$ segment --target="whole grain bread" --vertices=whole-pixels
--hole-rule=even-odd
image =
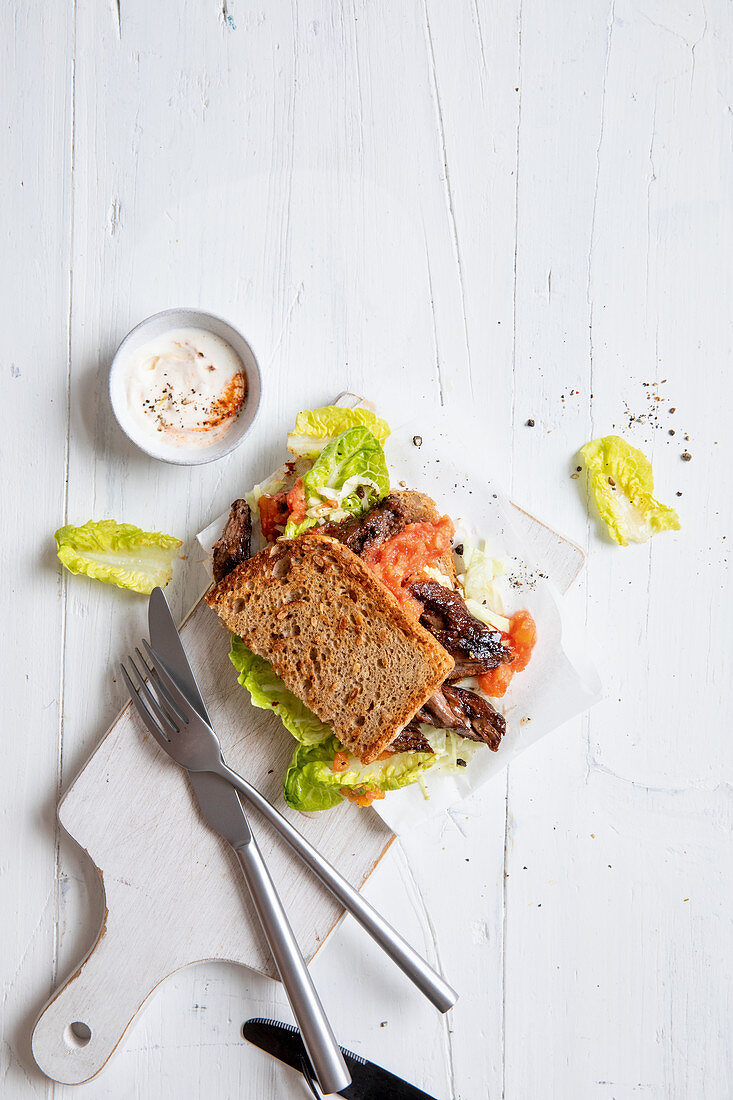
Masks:
[[[241,564],[208,592],[205,598],[227,628],[238,635],[253,652],[267,660],[281,679],[322,721],[330,723],[338,739],[365,764],[374,761],[428,698],[438,689],[455,662],[428,631],[408,617],[392,594],[353,552],[333,538],[309,532],[295,539],[279,541]]]

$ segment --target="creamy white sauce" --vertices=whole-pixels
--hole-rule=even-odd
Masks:
[[[246,377],[241,360],[225,340],[206,330],[191,327],[172,330],[153,339],[131,352],[123,367],[125,392],[130,414],[139,428],[149,436],[177,447],[207,446],[221,439],[232,426],[246,401],[247,391]]]

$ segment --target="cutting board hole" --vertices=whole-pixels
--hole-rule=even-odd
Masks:
[[[85,1023],[81,1021],[74,1021],[65,1029],[64,1038],[67,1046],[71,1048],[83,1048],[89,1043],[92,1033],[90,1027]]]

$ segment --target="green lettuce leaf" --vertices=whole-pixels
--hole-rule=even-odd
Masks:
[[[110,520],[88,522],[82,526],[66,525],[55,531],[58,556],[63,565],[74,574],[84,574],[92,578],[143,594],[150,594],[156,586],[164,587],[172,577],[173,561],[182,544],[181,540],[167,534],[146,532],[135,526]]]
[[[301,525],[289,521],[284,532],[285,537],[293,537],[320,522],[349,515],[359,515],[389,493],[389,475],[383,449],[380,442],[366,426],[357,426],[346,430],[324,448],[309,471],[303,477],[303,487],[306,499],[307,515]]]
[[[331,808],[342,800],[342,790],[363,786],[377,787],[386,792],[407,786],[419,780],[424,772],[435,764],[438,756],[426,753],[396,753],[387,759],[376,761],[370,765],[362,765],[350,754],[348,770],[341,772],[333,772],[333,762],[336,751],[346,751],[335,736],[314,745],[301,745],[296,748],[284,777],[283,785],[285,800],[292,808],[304,811],[313,811]]]
[[[229,657],[239,675],[237,680],[249,691],[253,705],[259,708],[274,711],[291,734],[302,744],[308,745],[322,741],[332,735],[331,727],[321,722],[285,685],[272,669],[268,662],[252,653],[237,635],[232,635]]]
[[[296,748],[283,779],[283,789],[285,800],[292,808],[304,811],[316,811],[332,808],[344,799],[339,791],[341,776],[330,769],[335,755],[341,745],[332,733],[326,740],[314,745],[301,745]],[[330,779],[327,774],[330,770]]]
[[[642,452],[618,436],[612,435],[589,442],[579,452],[587,467],[588,483],[602,519],[606,525],[612,538],[621,545],[627,545],[629,541],[644,542],[659,531],[680,529],[679,517],[673,508],[660,504],[653,496],[654,483],[651,463]]]
[[[389,425],[369,409],[361,408],[352,409],[335,406],[327,406],[311,410],[306,410],[298,413],[294,429],[287,437],[288,450],[295,454],[313,458],[327,445],[349,428],[362,425],[367,427],[382,445],[390,434]]]

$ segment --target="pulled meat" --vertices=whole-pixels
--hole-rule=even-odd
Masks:
[[[457,655],[454,657],[455,665],[446,678],[447,682],[450,683],[464,678],[470,676],[478,676],[493,670],[495,666],[492,659],[465,658]]]
[[[385,541],[403,529],[407,524],[407,511],[404,503],[397,494],[389,494],[376,506],[360,517],[340,523],[329,524],[321,528],[321,532],[337,539],[344,544],[360,557],[373,546]]]
[[[411,751],[433,753],[433,750],[428,740],[420,730],[419,725],[419,720],[417,716],[412,719],[389,745],[390,751],[394,752]]]
[[[502,644],[500,632],[493,630],[470,614],[462,597],[457,591],[449,589],[435,581],[421,580],[410,584],[409,589],[412,595],[424,605],[420,621],[452,656],[480,660],[485,666],[483,671],[487,671],[512,660],[512,651]]]
[[[457,711],[452,708],[442,689],[429,698],[418,713],[423,721],[440,729],[450,729],[459,731],[469,728],[465,716],[459,707]]]
[[[506,720],[486,699],[469,690],[443,685],[442,692],[454,712],[462,711],[469,725],[468,732],[462,732],[462,736],[475,741],[484,741],[492,751],[497,751],[506,730]]]
[[[443,684],[442,688],[431,697],[417,713],[405,729],[418,728],[418,722],[424,722],[437,728],[453,730],[467,739],[486,743],[492,751],[496,751],[506,731],[506,722],[503,716],[485,699],[472,691]]]
[[[213,548],[213,577],[217,583],[230,573],[243,561],[251,556],[251,516],[249,507],[245,500],[239,499],[233,502],[225,528],[221,536]]]

